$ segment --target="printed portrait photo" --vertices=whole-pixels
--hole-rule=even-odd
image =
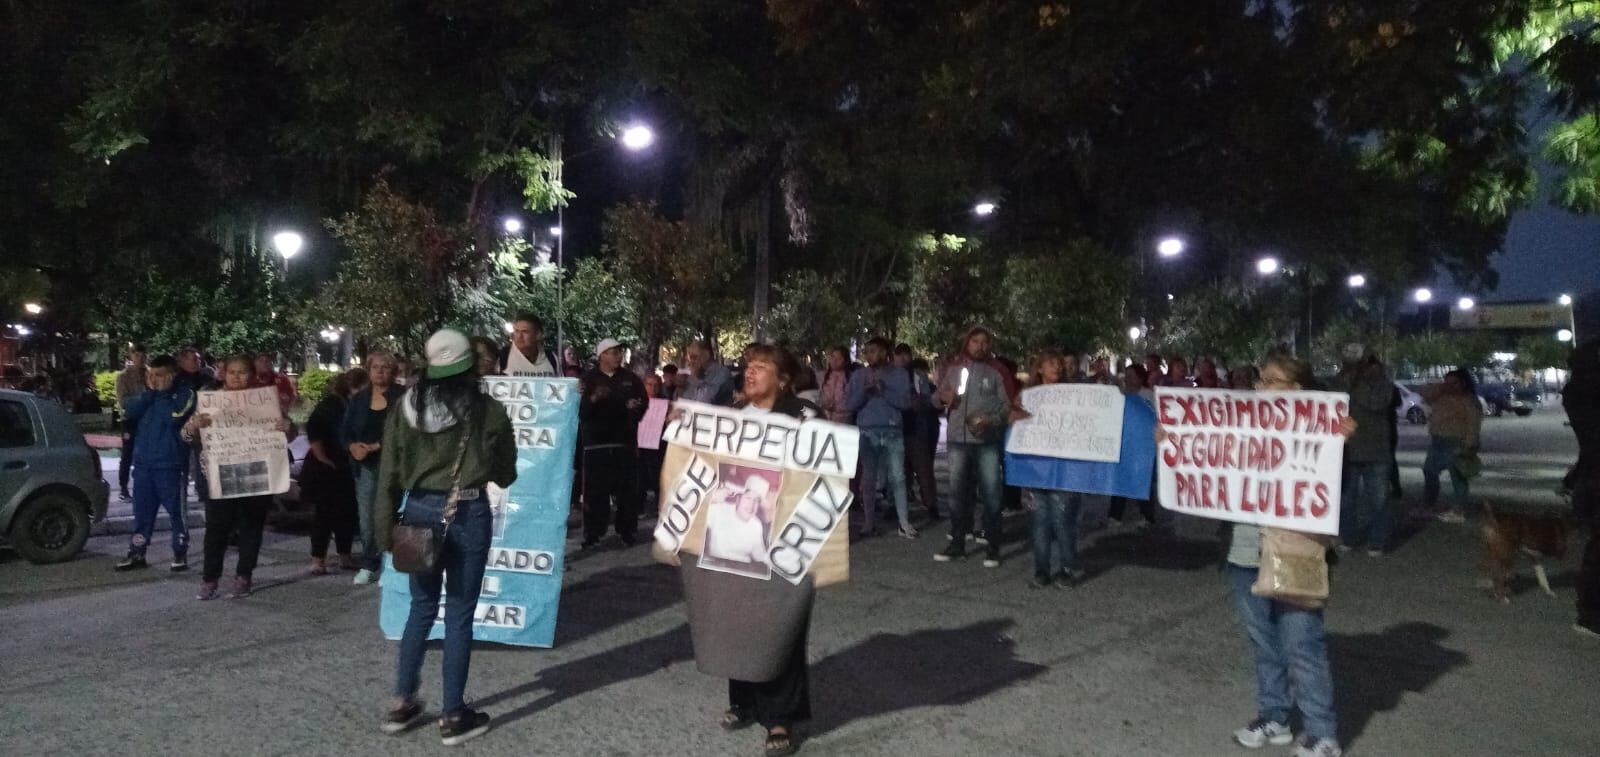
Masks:
[[[698,565],[703,568],[766,580],[772,576],[767,554],[782,476],[779,471],[734,464],[724,463],[719,466],[719,484],[711,493],[707,504],[705,540]]]

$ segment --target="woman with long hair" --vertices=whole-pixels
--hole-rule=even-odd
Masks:
[[[1453,490],[1452,506],[1436,513],[1438,520],[1448,523],[1463,523],[1470,492],[1469,471],[1463,469],[1463,460],[1476,455],[1482,423],[1482,412],[1471,375],[1466,370],[1456,369],[1447,373],[1441,383],[1420,387],[1417,391],[1429,404],[1431,411],[1428,421],[1430,444],[1422,468],[1425,486],[1425,504],[1430,512],[1437,510],[1441,474],[1448,470]]]
[[[274,494],[222,498],[208,497],[205,502],[206,522],[202,584],[196,598],[205,602],[218,597],[218,587],[230,538],[236,533],[239,552],[234,583],[229,598],[237,599],[247,597],[252,593],[253,572],[258,560],[266,518],[272,507]],[[254,361],[248,356],[234,356],[225,361],[222,391],[228,392],[245,391],[251,388],[251,378],[254,373]],[[201,465],[206,465],[206,451],[201,444],[201,430],[212,425],[212,416],[195,413],[181,430],[181,436],[199,449]],[[285,444],[289,442],[292,426],[280,405],[277,430],[285,433]]]
[[[339,428],[348,409],[350,394],[364,388],[368,380],[366,369],[354,368],[337,376],[305,424],[309,451],[303,463],[300,477],[302,498],[313,505],[314,519],[310,539],[311,575],[325,575],[328,571],[326,561],[328,542],[333,539],[342,569],[355,570],[359,567],[353,555],[353,540],[359,525],[354,484],[347,450],[339,441]]]
[[[384,431],[390,409],[399,401],[406,388],[400,384],[399,364],[391,354],[373,351],[365,359],[370,385],[351,396],[340,432],[340,442],[349,454],[356,495],[358,517],[364,551],[359,569],[352,582],[356,584],[370,584],[381,568],[381,556],[375,531],[374,504],[384,441]]]
[[[411,606],[399,648],[394,700],[381,725],[384,733],[401,734],[421,719],[424,709],[416,694],[428,636],[439,614],[441,591],[445,596],[442,677],[443,699],[439,728],[443,745],[455,746],[488,731],[490,716],[467,707],[463,698],[470,665],[473,618],[486,568],[494,523],[485,486],[490,483],[506,488],[515,480],[517,455],[511,425],[504,405],[480,391],[473,353],[466,337],[448,328],[432,335],[426,344],[426,368],[419,382],[398,401],[398,412],[388,413],[382,438],[386,449],[379,471],[374,505],[375,529],[379,545],[386,552],[393,547],[391,530],[398,520],[410,525],[435,525],[446,521],[436,565],[431,572],[409,574]],[[453,489],[460,494],[453,507],[449,500]]]
[[[1053,584],[1061,588],[1074,588],[1083,575],[1078,565],[1078,525],[1083,498],[1081,493],[1050,489],[1030,488],[1023,490],[1032,510],[1032,551],[1034,563],[1034,577],[1029,584],[1031,588],[1044,588]],[[1029,368],[1028,387],[1071,382],[1069,359],[1055,350],[1042,350],[1034,357]],[[1014,423],[1032,416],[1022,407],[1019,398],[1009,420]]]

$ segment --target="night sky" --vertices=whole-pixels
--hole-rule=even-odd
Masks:
[[[1553,298],[1564,292],[1577,296],[1600,289],[1600,218],[1573,215],[1544,204],[1524,210],[1513,217],[1505,245],[1505,253],[1493,262],[1501,277],[1496,291],[1484,294],[1484,301]]]

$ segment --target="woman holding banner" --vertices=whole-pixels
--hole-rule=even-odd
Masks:
[[[763,753],[768,757],[781,757],[795,753],[794,725],[811,717],[806,645],[814,593],[814,581],[809,575],[796,586],[782,580],[759,581],[696,567],[691,560],[682,560],[680,569],[689,603],[691,625],[695,627],[697,658],[702,670],[776,669],[776,674],[763,680],[729,680],[729,705],[720,722],[723,730],[738,730],[759,722],[767,731]],[[743,385],[744,402],[737,408],[748,413],[774,413],[802,419],[819,417],[821,410],[814,404],[794,396],[794,378],[802,368],[790,355],[770,345],[755,345],[749,350]],[[764,614],[763,622],[776,621],[776,625],[759,632],[728,621],[721,611],[724,603],[747,612],[758,606]]]
[[[1078,527],[1083,494],[1063,490],[1030,488],[1023,491],[1032,512],[1032,549],[1034,564],[1034,575],[1029,588],[1044,588],[1053,585],[1065,589],[1075,588],[1083,574],[1078,565]],[[1068,358],[1053,350],[1044,350],[1035,356],[1029,372],[1029,387],[1070,382],[1072,375]],[[1019,396],[1011,415],[1012,423],[1032,417],[1022,406]]]
[[[239,554],[236,565],[236,574],[230,599],[247,598],[252,592],[252,577],[259,555],[266,518],[273,504],[274,494],[264,494],[231,498],[207,497],[205,501],[206,521],[202,583],[196,598],[202,601],[216,599],[230,537],[237,531]],[[234,356],[225,361],[222,391],[233,392],[249,390],[255,370],[254,362],[249,356]],[[202,468],[206,465],[205,451],[201,446],[201,430],[212,425],[212,416],[195,413],[181,430],[181,437],[198,449]],[[278,422],[277,429],[285,434],[286,445],[292,426],[285,414]]]
[[[1258,716],[1233,734],[1234,741],[1248,748],[1290,744],[1294,739],[1289,723],[1291,708],[1300,710],[1304,732],[1293,753],[1295,757],[1338,757],[1343,753],[1337,741],[1332,675],[1328,659],[1322,609],[1253,593],[1261,566],[1263,528],[1254,525],[1234,524],[1227,559],[1227,574],[1239,615],[1254,653],[1257,683]],[[1314,387],[1315,381],[1309,364],[1286,356],[1274,356],[1265,362],[1256,388],[1262,391],[1294,391]],[[1340,432],[1348,438],[1355,430],[1355,423],[1346,418]],[[1332,542],[1327,537],[1313,536],[1319,541]],[[1158,426],[1158,438],[1165,434]]]

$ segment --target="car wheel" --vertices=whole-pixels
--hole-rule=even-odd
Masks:
[[[24,506],[12,525],[10,537],[14,547],[23,557],[36,564],[59,563],[70,559],[81,551],[89,536],[90,522],[88,511],[84,505],[70,496],[60,493],[45,493],[34,498]]]
[[[1517,417],[1525,417],[1529,416],[1532,412],[1531,408],[1522,407],[1518,408],[1514,411]]]
[[[1421,408],[1413,407],[1407,411],[1407,421],[1413,425],[1420,425],[1426,423],[1426,418]]]

